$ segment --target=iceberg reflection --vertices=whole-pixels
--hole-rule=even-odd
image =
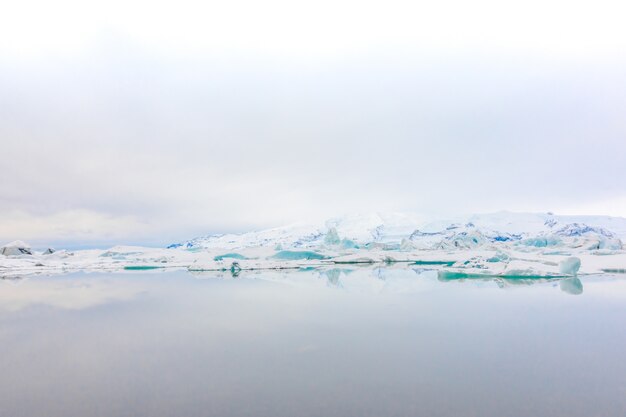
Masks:
[[[583,293],[583,285],[579,278],[575,277],[560,280],[559,285],[560,289],[564,292],[574,295],[579,295]]]
[[[583,293],[583,285],[580,279],[576,277],[556,277],[534,276],[502,276],[483,274],[469,274],[438,271],[438,280],[442,282],[461,282],[465,281],[482,282],[494,282],[501,288],[517,286],[529,286],[544,283],[554,283],[558,282],[561,290],[569,294],[578,295]]]

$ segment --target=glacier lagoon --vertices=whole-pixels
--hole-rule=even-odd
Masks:
[[[493,276],[509,279],[520,276],[539,278],[585,275],[621,271],[626,263],[626,249],[622,243],[626,236],[626,219],[603,216],[559,216],[552,213],[518,213],[501,212],[472,216],[455,221],[445,220],[426,223],[416,222],[413,216],[398,213],[392,214],[350,215],[328,220],[323,224],[306,223],[236,234],[203,236],[181,243],[170,244],[163,248],[132,246],[115,246],[108,249],[87,249],[72,251],[62,248],[33,250],[29,244],[18,240],[0,246],[0,272],[5,275],[20,276],[87,271],[113,272],[123,270],[184,269],[190,271],[247,271],[319,268],[323,269],[356,264],[386,265],[401,263],[437,267],[444,272],[469,277],[476,275]]]
[[[387,267],[370,266],[292,271],[194,272],[157,270],[46,275],[0,279],[0,413],[9,416],[295,416],[569,416],[626,416],[626,325],[626,274],[604,274],[562,278],[451,277],[423,265],[399,265]]]

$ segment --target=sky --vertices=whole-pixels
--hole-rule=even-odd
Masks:
[[[25,1],[4,4],[0,23],[0,242],[18,239],[41,245],[94,246],[117,243],[161,245],[209,233],[235,232],[324,219],[346,213],[408,211],[431,217],[502,210],[626,216],[626,24],[626,3],[615,1],[428,1],[199,1]]]

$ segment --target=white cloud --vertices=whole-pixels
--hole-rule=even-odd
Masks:
[[[432,50],[473,48],[479,50],[531,50],[545,54],[569,55],[585,57],[623,50],[626,45],[625,31],[621,19],[626,9],[622,1],[597,1],[591,6],[588,2],[559,0],[515,2],[484,0],[469,2],[459,0],[433,1],[386,1],[327,0],[313,2],[278,0],[260,2],[251,0],[223,1],[94,1],[61,0],[53,3],[40,0],[25,0],[8,4],[3,7],[0,35],[3,48],[23,55],[38,54],[44,51],[75,51],[85,47],[103,30],[113,30],[129,36],[146,47],[171,53],[177,51],[188,52],[201,50],[225,53],[236,51],[308,59],[335,58],[346,53],[366,52],[374,47],[409,47]]]
[[[607,201],[626,195],[621,179],[625,177],[626,29],[619,20],[624,8],[620,3],[534,2],[513,5],[501,2],[248,2],[63,2],[30,1],[9,3],[0,18],[0,170],[6,177],[0,184],[0,239],[84,241],[165,242],[212,231],[245,230],[357,211],[416,210],[433,214],[497,210],[552,210],[587,207],[599,213],[626,214]]]
[[[1,237],[6,240],[16,239],[18,238],[36,242],[81,242],[85,244],[90,244],[104,242],[114,242],[118,240],[131,240],[136,236],[140,236],[145,239],[149,234],[152,225],[133,216],[118,216],[81,209],[74,209],[47,213],[41,213],[35,214],[17,210],[11,211],[4,210],[0,219],[0,229],[2,233]]]

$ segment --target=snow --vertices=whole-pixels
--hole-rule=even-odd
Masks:
[[[626,219],[602,216],[561,216],[548,213],[544,214],[498,212],[424,223],[418,216],[397,213],[387,214],[361,214],[336,218],[317,224],[300,224],[238,234],[209,235],[170,245],[166,248],[150,248],[134,246],[116,246],[106,250],[85,250],[70,252],[65,250],[34,252],[27,243],[15,241],[1,247],[0,276],[20,276],[78,271],[120,271],[179,268],[194,271],[219,271],[235,274],[251,270],[286,269],[332,269],[340,265],[371,265],[375,267],[402,264],[409,268],[414,265],[448,274],[445,279],[464,277],[563,277],[626,270],[626,254],[622,242],[626,234]],[[575,291],[575,283],[568,289]]]
[[[0,248],[0,254],[7,256],[15,256],[32,255],[31,247],[27,243],[17,240],[6,244]]]

